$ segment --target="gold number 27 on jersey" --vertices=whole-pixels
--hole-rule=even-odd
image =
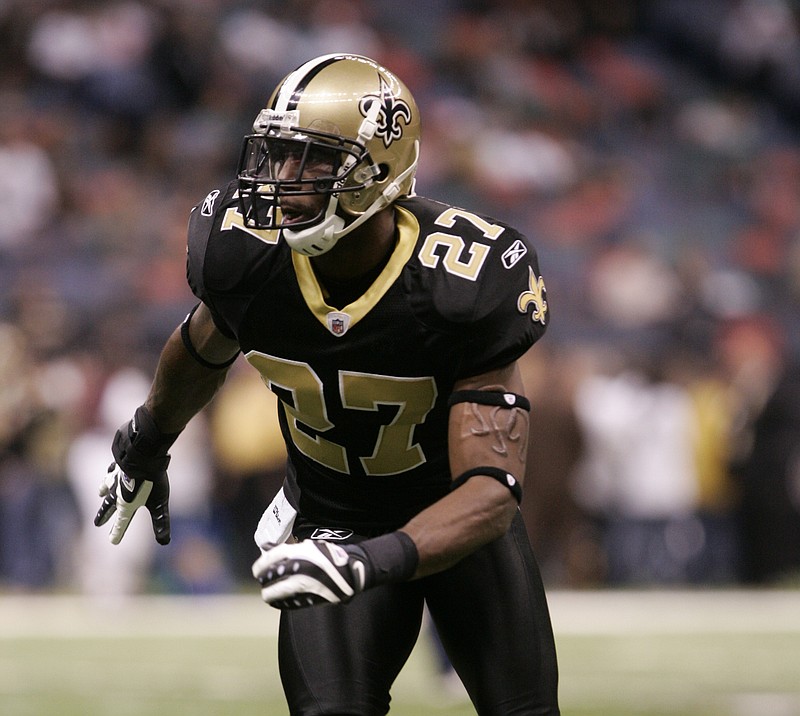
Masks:
[[[437,391],[433,377],[396,377],[344,371],[339,371],[339,388],[342,408],[374,412],[377,421],[379,405],[393,405],[398,409],[390,423],[381,425],[372,454],[358,457],[366,475],[389,475],[402,473],[425,463],[425,458],[421,446],[413,441],[413,428],[423,423],[435,403]],[[323,437],[324,433],[336,426],[330,419],[320,378],[310,365],[253,351],[245,357],[260,373],[269,388],[279,388],[291,395],[291,404],[282,400],[292,440],[299,451],[310,458],[338,472],[350,474],[350,467],[344,447]],[[318,434],[313,436],[301,428],[301,423]]]
[[[441,258],[436,252],[441,246],[446,249],[441,259],[445,270],[452,274],[472,281],[476,280],[490,250],[490,246],[477,242],[472,243],[468,251],[468,258],[462,259],[466,246],[462,236],[443,232],[433,232],[427,236],[418,254],[420,262],[428,268],[436,268]],[[494,241],[503,233],[504,227],[489,222],[473,213],[458,208],[450,207],[437,217],[434,223],[445,228],[452,228],[459,217],[468,221],[480,230],[485,238]]]

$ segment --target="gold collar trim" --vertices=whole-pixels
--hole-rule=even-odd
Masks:
[[[413,214],[401,207],[395,206],[398,230],[398,242],[386,266],[373,283],[359,299],[341,309],[334,308],[326,303],[323,290],[313,270],[309,257],[292,251],[293,264],[301,292],[308,307],[320,323],[329,328],[327,317],[332,313],[349,315],[349,328],[359,322],[379,301],[397,279],[414,251],[419,233],[419,225]]]

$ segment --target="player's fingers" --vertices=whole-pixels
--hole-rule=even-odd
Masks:
[[[116,509],[116,497],[112,494],[106,493],[106,494],[94,519],[94,526],[101,526],[107,522]]]
[[[291,547],[296,546],[283,544],[275,547],[267,551],[262,553],[260,557],[252,564],[252,571],[253,577],[259,580],[279,562],[283,560],[291,554]]]
[[[278,578],[278,581],[273,582],[262,588],[261,593],[262,599],[269,604],[274,604],[288,599],[295,598],[302,599],[302,603],[295,606],[307,606],[314,602],[304,598],[320,589],[317,581],[304,575],[293,575],[295,576],[284,578]],[[286,605],[281,605],[282,609]]]
[[[116,479],[116,463],[112,463],[109,467],[106,475],[100,485],[98,491],[100,496],[104,497],[109,494],[115,483]]]
[[[133,517],[135,510],[127,506],[121,506],[116,511],[115,518],[109,534],[109,539],[112,544],[116,545],[120,543]]]
[[[268,605],[280,610],[294,610],[318,604],[322,604],[326,603],[324,599],[311,595],[306,594],[302,595],[298,595],[279,600],[268,601]]]
[[[287,576],[275,577],[276,581],[267,584],[260,590],[263,601],[280,609],[295,608],[300,608],[323,603],[338,603],[342,601],[342,596],[335,593],[319,580],[309,575],[299,574],[292,574]]]
[[[169,543],[171,538],[170,529],[170,518],[169,514],[168,501],[165,500],[148,507],[151,517],[153,529],[156,541],[161,545],[165,545]]]
[[[112,544],[119,544],[123,537],[137,509],[145,503],[149,495],[152,488],[152,482],[144,480],[135,496],[133,502],[127,502],[123,499],[117,499],[115,519],[110,532],[109,538]]]

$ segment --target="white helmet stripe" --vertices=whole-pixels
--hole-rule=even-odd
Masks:
[[[322,69],[333,62],[343,59],[343,55],[337,53],[318,57],[307,62],[288,75],[282,84],[275,100],[273,109],[280,112],[284,112],[293,108],[297,100],[297,93]]]

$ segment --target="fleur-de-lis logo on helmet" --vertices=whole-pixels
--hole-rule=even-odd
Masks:
[[[391,88],[384,78],[380,75],[380,94],[367,94],[362,97],[359,104],[359,110],[363,116],[367,117],[368,113],[374,102],[380,102],[380,109],[378,113],[376,136],[381,137],[386,148],[390,146],[392,142],[401,138],[403,134],[404,128],[401,124],[401,119],[407,126],[412,120],[411,109],[407,103],[393,94]]]

